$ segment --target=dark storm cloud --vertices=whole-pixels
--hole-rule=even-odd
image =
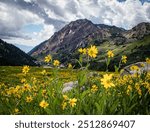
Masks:
[[[7,39],[18,38],[22,38],[28,40],[32,38],[27,35],[22,34],[21,32],[16,32],[18,31],[14,32],[8,32],[2,31],[4,32],[0,32],[0,38],[3,39]]]
[[[70,12],[74,14],[77,14],[78,11],[77,6],[75,2],[76,1],[71,0],[65,5],[65,9]]]
[[[39,33],[42,40],[44,33],[44,37],[49,31],[52,34],[62,28],[66,24],[77,19],[81,19],[86,18],[90,20],[94,23],[100,23],[122,27],[127,29],[131,28],[141,22],[150,22],[150,4],[150,0],[143,0],[87,0],[0,0],[0,37],[9,38],[22,38],[27,39],[29,38],[25,33],[21,32],[24,26],[32,24],[39,24],[43,26],[43,29]],[[27,34],[31,36],[34,34]]]
[[[43,8],[43,7],[47,8],[47,9],[52,11],[53,12],[57,15],[61,17],[64,17],[64,13],[63,9],[54,4],[51,3],[47,0],[35,0],[38,4],[39,5]],[[61,3],[60,2],[60,4],[61,4]]]
[[[16,24],[12,24],[12,26],[8,24],[9,23],[5,23],[5,21],[0,21],[0,38],[3,39],[18,38],[27,39],[31,39],[31,37],[30,37],[27,35],[26,35],[20,31],[21,28],[18,21],[14,22]],[[17,15],[16,18],[13,18],[17,20]],[[12,23],[10,20],[10,24]]]
[[[14,7],[19,9],[20,10],[25,10],[29,11],[43,19],[46,24],[50,24],[54,25],[57,30],[61,28],[65,23],[65,22],[58,20],[50,18],[46,12],[45,12],[44,8],[40,7],[43,5],[48,6],[50,10],[54,11],[56,15],[57,13],[60,16],[64,15],[63,14],[63,12],[58,10],[55,6],[50,4],[50,3],[45,0],[34,0],[30,2],[26,2],[22,0],[0,0],[0,2],[2,2],[8,5],[8,7],[11,6],[11,7],[14,6]]]
[[[19,38],[28,39],[30,38],[26,35],[22,35],[24,34],[20,32],[20,30],[25,22],[22,20],[21,22],[21,19],[25,19],[24,18],[20,18],[16,13],[21,12],[23,10],[25,10],[31,12],[31,13],[36,15],[40,18],[44,20],[44,23],[48,25],[51,24],[55,27],[56,30],[58,30],[62,28],[65,24],[63,21],[50,18],[46,12],[45,11],[43,7],[44,6],[48,8],[54,12],[59,16],[62,16],[63,18],[63,12],[61,11],[56,7],[45,0],[34,0],[30,2],[28,2],[21,0],[0,0],[0,3],[7,5],[9,12],[14,19],[13,22],[14,23],[12,27],[10,22],[8,25],[5,21],[0,21],[0,38],[4,39],[13,38]],[[17,11],[14,11],[15,10]]]

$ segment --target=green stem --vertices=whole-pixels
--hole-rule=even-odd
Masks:
[[[110,63],[110,58],[109,58],[107,59],[106,60],[106,72],[108,72],[108,67]]]

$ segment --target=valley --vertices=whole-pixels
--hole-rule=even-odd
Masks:
[[[100,24],[94,24],[90,21],[86,19],[82,19],[71,22],[42,43],[35,47],[27,54],[15,46],[0,39],[0,114],[3,115],[121,115],[150,115],[150,74],[149,70],[150,62],[150,23],[141,23],[129,30],[126,30],[122,28]]]

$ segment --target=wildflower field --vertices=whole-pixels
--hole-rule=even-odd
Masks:
[[[63,114],[66,115],[96,115],[116,115],[121,114],[125,115],[129,114],[133,115],[140,114],[150,114],[150,72],[145,71],[140,73],[140,67],[132,65],[130,68],[135,73],[131,75],[130,74],[122,75],[121,67],[126,63],[128,59],[126,55],[124,55],[120,58],[120,62],[114,66],[115,68],[115,72],[109,72],[108,67],[111,63],[111,59],[115,56],[112,50],[107,51],[106,64],[106,72],[96,72],[96,75],[92,75],[89,73],[93,72],[88,69],[90,65],[90,60],[96,59],[98,52],[97,46],[92,46],[88,48],[81,48],[77,51],[81,54],[77,61],[81,68],[75,70],[70,62],[65,69],[60,69],[59,66],[62,63],[58,60],[54,60],[50,54],[45,57],[45,63],[53,65],[53,68],[31,67],[27,66],[19,67],[0,67],[0,114],[5,114],[38,115],[48,114],[53,115]],[[78,81],[77,85],[75,85],[73,89],[65,92],[62,92],[64,88],[64,84],[71,81]],[[150,59],[146,57],[145,63],[142,64],[142,66],[150,64]],[[83,66],[83,58],[86,59],[86,65]]]

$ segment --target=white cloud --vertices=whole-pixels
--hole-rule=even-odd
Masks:
[[[31,2],[33,0],[23,0],[26,2]]]
[[[70,1],[64,0],[55,0],[55,10],[47,9],[49,8],[45,7],[49,16],[49,17],[64,21],[68,23],[69,22],[78,19],[86,18],[89,19],[95,23],[99,23],[110,24],[129,29],[141,22],[150,22],[150,3],[145,2],[142,6],[142,3],[138,0],[127,0],[124,2],[119,2],[116,0],[68,0]],[[63,16],[61,13],[61,15],[56,11],[60,10],[63,14]],[[47,0],[48,3],[53,4],[51,0]]]
[[[149,16],[150,8],[150,3],[144,3],[144,5],[138,0],[127,0],[124,2],[119,2],[116,0],[85,0],[87,1],[81,0],[76,0],[76,5],[78,12],[76,15],[77,17],[77,14],[81,14],[79,18],[85,18],[89,19],[94,22],[97,23],[111,24],[114,25],[128,29],[131,28],[139,23],[144,21],[146,22],[150,22],[150,14]],[[70,14],[70,16],[73,15],[75,14]],[[69,15],[69,12],[68,13]]]
[[[127,0],[126,2],[120,3],[119,3],[115,1],[111,3],[113,4],[110,4],[111,9],[115,12],[113,15],[112,24],[118,26],[123,27],[128,29],[131,28],[139,23],[145,21],[149,21],[150,23],[150,19],[148,19],[148,17],[146,13],[147,12],[146,10],[146,6],[141,4],[141,2],[137,0]],[[150,7],[150,4],[147,5]],[[111,17],[110,15],[109,18]]]
[[[35,24],[39,23],[43,23],[43,20],[37,16],[38,15],[32,13],[27,10],[21,10],[21,11],[17,8],[16,8],[13,6],[8,8],[7,4],[1,3],[0,4],[0,19],[1,17],[0,26],[1,24],[0,29],[0,31],[3,31],[1,32],[0,33],[0,37],[5,37],[5,35],[9,35],[9,37],[21,37],[27,39],[31,36],[27,37],[27,35],[26,34],[21,32],[21,28],[28,23],[32,23]]]
[[[16,0],[7,0],[0,3],[0,31],[4,31],[9,36],[8,32],[14,34],[14,39],[8,41],[14,42],[28,44],[26,45],[32,44],[36,45],[48,38],[56,31],[64,26],[64,23],[68,23],[77,19],[86,18],[90,20],[94,23],[102,23],[112,25],[129,29],[141,22],[150,22],[150,3],[146,2],[142,5],[142,3],[138,0],[127,0],[124,2],[119,2],[116,0],[54,0],[29,0],[19,1],[13,2]],[[34,30],[32,34],[21,33],[22,26],[30,24],[34,24],[37,23],[43,25],[43,29],[39,32],[34,33]],[[27,39],[26,35],[32,38],[31,39]],[[23,38],[17,38],[17,34],[19,36]]]
[[[8,8],[8,6],[6,4],[0,3],[0,13],[1,23],[2,21],[4,25],[5,22],[6,25],[11,27],[14,28],[19,27],[17,26],[22,27],[24,24],[29,23],[39,23],[43,21],[43,20],[39,18],[36,14],[34,14],[31,12],[27,10],[21,10],[21,11],[17,8],[13,7],[13,6]]]
[[[37,46],[35,45],[39,44],[44,41],[48,39],[49,39],[50,35],[51,37],[55,31],[54,26],[52,25],[44,25],[43,29],[39,32],[33,32],[31,36],[31,39],[27,39],[19,38],[8,39],[7,42],[12,43],[18,44],[22,44],[30,46]],[[28,33],[27,35],[29,35]]]
[[[51,37],[55,31],[55,30],[53,25],[44,25],[43,29],[39,32],[34,32],[33,35],[34,33],[34,38],[41,42],[45,40],[49,39],[50,35]]]

